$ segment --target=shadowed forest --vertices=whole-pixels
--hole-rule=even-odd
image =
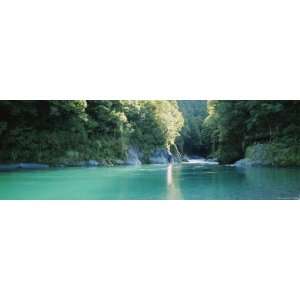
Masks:
[[[76,161],[96,160],[108,165],[120,164],[126,160],[130,147],[134,147],[141,155],[141,163],[148,163],[152,153],[158,149],[165,149],[182,158],[186,156],[199,156],[215,159],[222,164],[231,164],[244,158],[267,165],[284,166],[300,166],[300,101],[223,101],[219,100],[205,101],[118,100],[104,101],[78,100],[70,101],[45,100],[41,101],[0,101],[0,163],[28,162],[45,163],[52,165],[65,164]]]

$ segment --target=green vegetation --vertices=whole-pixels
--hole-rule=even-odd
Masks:
[[[244,157],[257,161],[262,161],[267,164],[282,166],[300,166],[300,101],[222,101],[218,100],[206,101],[151,101],[141,100],[87,101],[83,100],[65,101],[50,101],[0,101],[0,162],[33,162],[55,164],[70,164],[77,161],[96,160],[108,163],[113,163],[120,159],[125,160],[130,146],[138,148],[143,155],[143,162],[149,162],[149,157],[155,149],[162,148],[190,155],[198,155],[217,158],[219,162],[225,164],[232,163]]]
[[[176,143],[180,151],[183,153],[190,155],[196,154],[197,155],[207,155],[209,152],[206,133],[205,131],[206,129],[203,123],[208,114],[207,109],[207,101],[196,100],[194,101],[182,100],[178,102],[178,106],[184,118],[184,126],[181,132],[181,135],[177,138]]]
[[[0,101],[0,162],[43,162],[53,164],[68,163],[85,160],[104,160],[109,163],[113,163],[116,159],[125,159],[129,145],[135,145],[145,152],[145,161],[152,150],[158,147],[171,148],[183,125],[183,119],[175,101],[130,101],[126,100],[106,101],[95,101],[75,100],[73,101]]]
[[[123,101],[123,103],[129,123],[131,124],[130,144],[136,145],[141,149],[144,154],[146,161],[152,151],[156,148],[160,147],[170,149],[175,143],[175,139],[179,134],[184,122],[182,115],[178,109],[177,103],[174,101]]]
[[[257,144],[247,147],[245,157],[249,159],[254,162],[258,162],[260,164],[265,165],[269,165],[285,167],[290,166],[300,166],[300,148],[299,144],[297,145],[287,145],[282,142],[272,142],[274,143],[262,144]]]
[[[282,166],[296,165],[300,165],[300,159],[299,155],[300,147],[300,101],[209,101],[208,106],[208,116],[204,123],[207,127],[210,134],[210,147],[215,157],[222,163],[232,163],[244,157],[247,151],[247,157],[252,158],[255,151],[252,149],[261,149],[250,147],[259,144],[269,145],[264,147],[264,154],[258,154],[263,161],[265,156],[270,164]]]

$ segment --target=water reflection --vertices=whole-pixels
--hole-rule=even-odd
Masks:
[[[167,168],[167,185],[169,186],[173,184],[173,175],[172,173],[173,169],[173,165],[171,164],[169,164]]]
[[[182,196],[179,184],[176,184],[176,180],[174,180],[173,175],[174,170],[173,169],[173,164],[169,164],[167,168],[167,199],[170,200],[178,200],[183,199]]]
[[[127,166],[108,168],[104,167],[92,169],[84,168],[70,168],[61,170],[33,171],[0,173],[0,199],[120,199],[204,199],[300,199],[300,168],[286,168],[258,167],[240,168],[229,166],[222,166],[205,163],[190,163],[162,165]]]

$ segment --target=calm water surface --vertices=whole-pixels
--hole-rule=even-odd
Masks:
[[[244,199],[300,199],[300,168],[270,168],[264,167],[238,168],[230,166],[221,166],[201,160],[183,164],[170,166],[164,165],[156,165],[86,168],[73,168],[32,171],[4,172],[0,173],[0,199],[111,199]]]

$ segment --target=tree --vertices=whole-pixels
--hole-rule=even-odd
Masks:
[[[216,155],[221,163],[231,163],[243,157],[247,146],[257,143],[273,143],[285,141],[287,146],[297,144],[300,139],[300,103],[296,101],[209,101],[208,108],[208,116],[204,123],[209,129],[210,140],[213,141],[214,149],[217,148]]]
[[[176,143],[175,142],[176,137],[178,136],[183,125],[183,118],[178,109],[177,104],[173,101],[161,101],[157,100],[149,101],[145,100],[137,101],[128,101],[123,104],[126,106],[125,110],[131,132],[130,137],[130,142],[142,149],[146,157],[150,154],[151,151],[158,147],[164,147],[169,148]]]
[[[207,101],[195,100],[180,100],[182,101],[177,101],[180,112],[181,111],[184,118],[184,126],[179,137],[177,138],[176,142],[179,146],[181,152],[189,154],[207,155],[209,151],[208,146],[205,139],[204,130],[204,126],[203,122],[207,116]]]

